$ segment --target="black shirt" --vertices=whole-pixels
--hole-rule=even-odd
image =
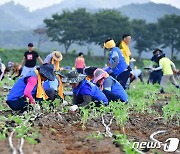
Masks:
[[[154,68],[159,67],[159,62],[160,58],[156,56],[153,56],[151,59],[151,61],[155,62],[155,64],[153,64],[153,67],[156,67]]]
[[[37,52],[33,51],[32,52],[26,51],[24,54],[25,60],[26,58],[25,66],[28,67],[32,67],[36,66],[36,60],[39,56]]]

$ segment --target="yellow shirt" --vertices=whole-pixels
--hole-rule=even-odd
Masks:
[[[172,65],[174,65],[174,64],[169,58],[163,57],[165,58],[161,58],[159,62],[159,65],[162,67],[163,75],[173,75]]]
[[[122,40],[119,46],[120,50],[121,48],[122,53],[125,58],[126,63],[129,65],[130,61],[130,58],[131,52],[127,44],[123,41]]]

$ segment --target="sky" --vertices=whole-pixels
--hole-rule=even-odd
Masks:
[[[15,3],[19,3],[29,8],[30,12],[31,11],[41,8],[45,7],[58,3],[59,3],[63,0],[12,0],[15,1]],[[156,3],[160,3],[169,4],[178,8],[180,8],[180,0],[149,0]],[[0,5],[5,3],[11,1],[11,0],[0,0]],[[140,1],[142,0],[138,0]]]

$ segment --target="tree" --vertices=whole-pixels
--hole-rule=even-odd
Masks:
[[[39,50],[41,44],[43,40],[43,35],[44,37],[47,33],[47,31],[44,27],[42,28],[38,28],[33,31],[35,35],[38,35],[39,36],[38,41],[38,46],[37,46]]]
[[[136,19],[132,21],[133,33],[132,37],[135,41],[135,49],[137,49],[139,60],[141,61],[142,52],[144,51],[146,52],[154,48],[158,43],[158,41],[157,37],[158,33],[157,34],[158,30],[157,25],[153,23],[147,24],[145,20],[136,20]]]
[[[94,24],[92,15],[89,13],[84,9],[78,9],[73,12],[67,11],[63,11],[63,14],[60,15],[56,14],[52,16],[52,19],[45,19],[44,21],[46,25],[47,29],[47,32],[48,36],[52,38],[52,41],[56,41],[60,44],[64,44],[65,50],[67,54],[68,52],[68,50],[71,44],[73,43],[77,43],[81,45],[82,45],[87,42],[90,42],[90,35],[93,29],[93,24]]]
[[[171,15],[166,15],[158,20],[159,29],[160,31],[161,43],[163,48],[168,47],[172,48],[171,49],[171,58],[173,58],[175,50],[178,52],[179,50],[180,52],[180,16],[178,15],[173,14]]]
[[[131,33],[131,26],[128,17],[123,16],[120,12],[113,10],[103,10],[99,12],[94,14],[94,16],[96,20],[96,28],[93,34],[92,33],[92,38],[95,43],[99,45],[103,46],[103,42],[108,38],[110,38],[114,39],[118,46],[123,34],[126,33]],[[106,55],[106,52],[104,52],[104,55]]]

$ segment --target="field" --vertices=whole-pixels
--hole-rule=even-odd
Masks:
[[[0,140],[1,145],[0,149],[0,153],[4,154],[8,154],[19,150],[20,153],[31,154],[85,154],[101,154],[108,153],[106,154],[133,153],[165,153],[163,150],[163,144],[161,149],[144,147],[138,148],[132,144],[135,142],[141,142],[146,141],[151,142],[155,140],[159,142],[165,143],[166,139],[175,137],[180,139],[180,129],[179,125],[180,115],[180,106],[179,102],[180,96],[178,89],[171,85],[167,85],[167,94],[158,94],[159,89],[159,85],[150,85],[138,83],[137,85],[132,86],[128,92],[130,100],[128,104],[124,104],[120,102],[110,102],[110,106],[102,106],[99,108],[94,107],[93,102],[88,108],[80,108],[78,112],[72,113],[68,111],[68,106],[63,106],[58,99],[54,101],[56,108],[50,109],[48,105],[49,102],[44,102],[41,111],[31,111],[27,113],[19,114],[10,110],[5,102],[8,91],[2,88],[0,90]],[[13,81],[7,78],[0,83],[0,87],[13,85]],[[71,96],[66,96],[67,101],[71,101]],[[157,131],[165,131],[160,133]],[[69,88],[68,85],[64,88]]]

